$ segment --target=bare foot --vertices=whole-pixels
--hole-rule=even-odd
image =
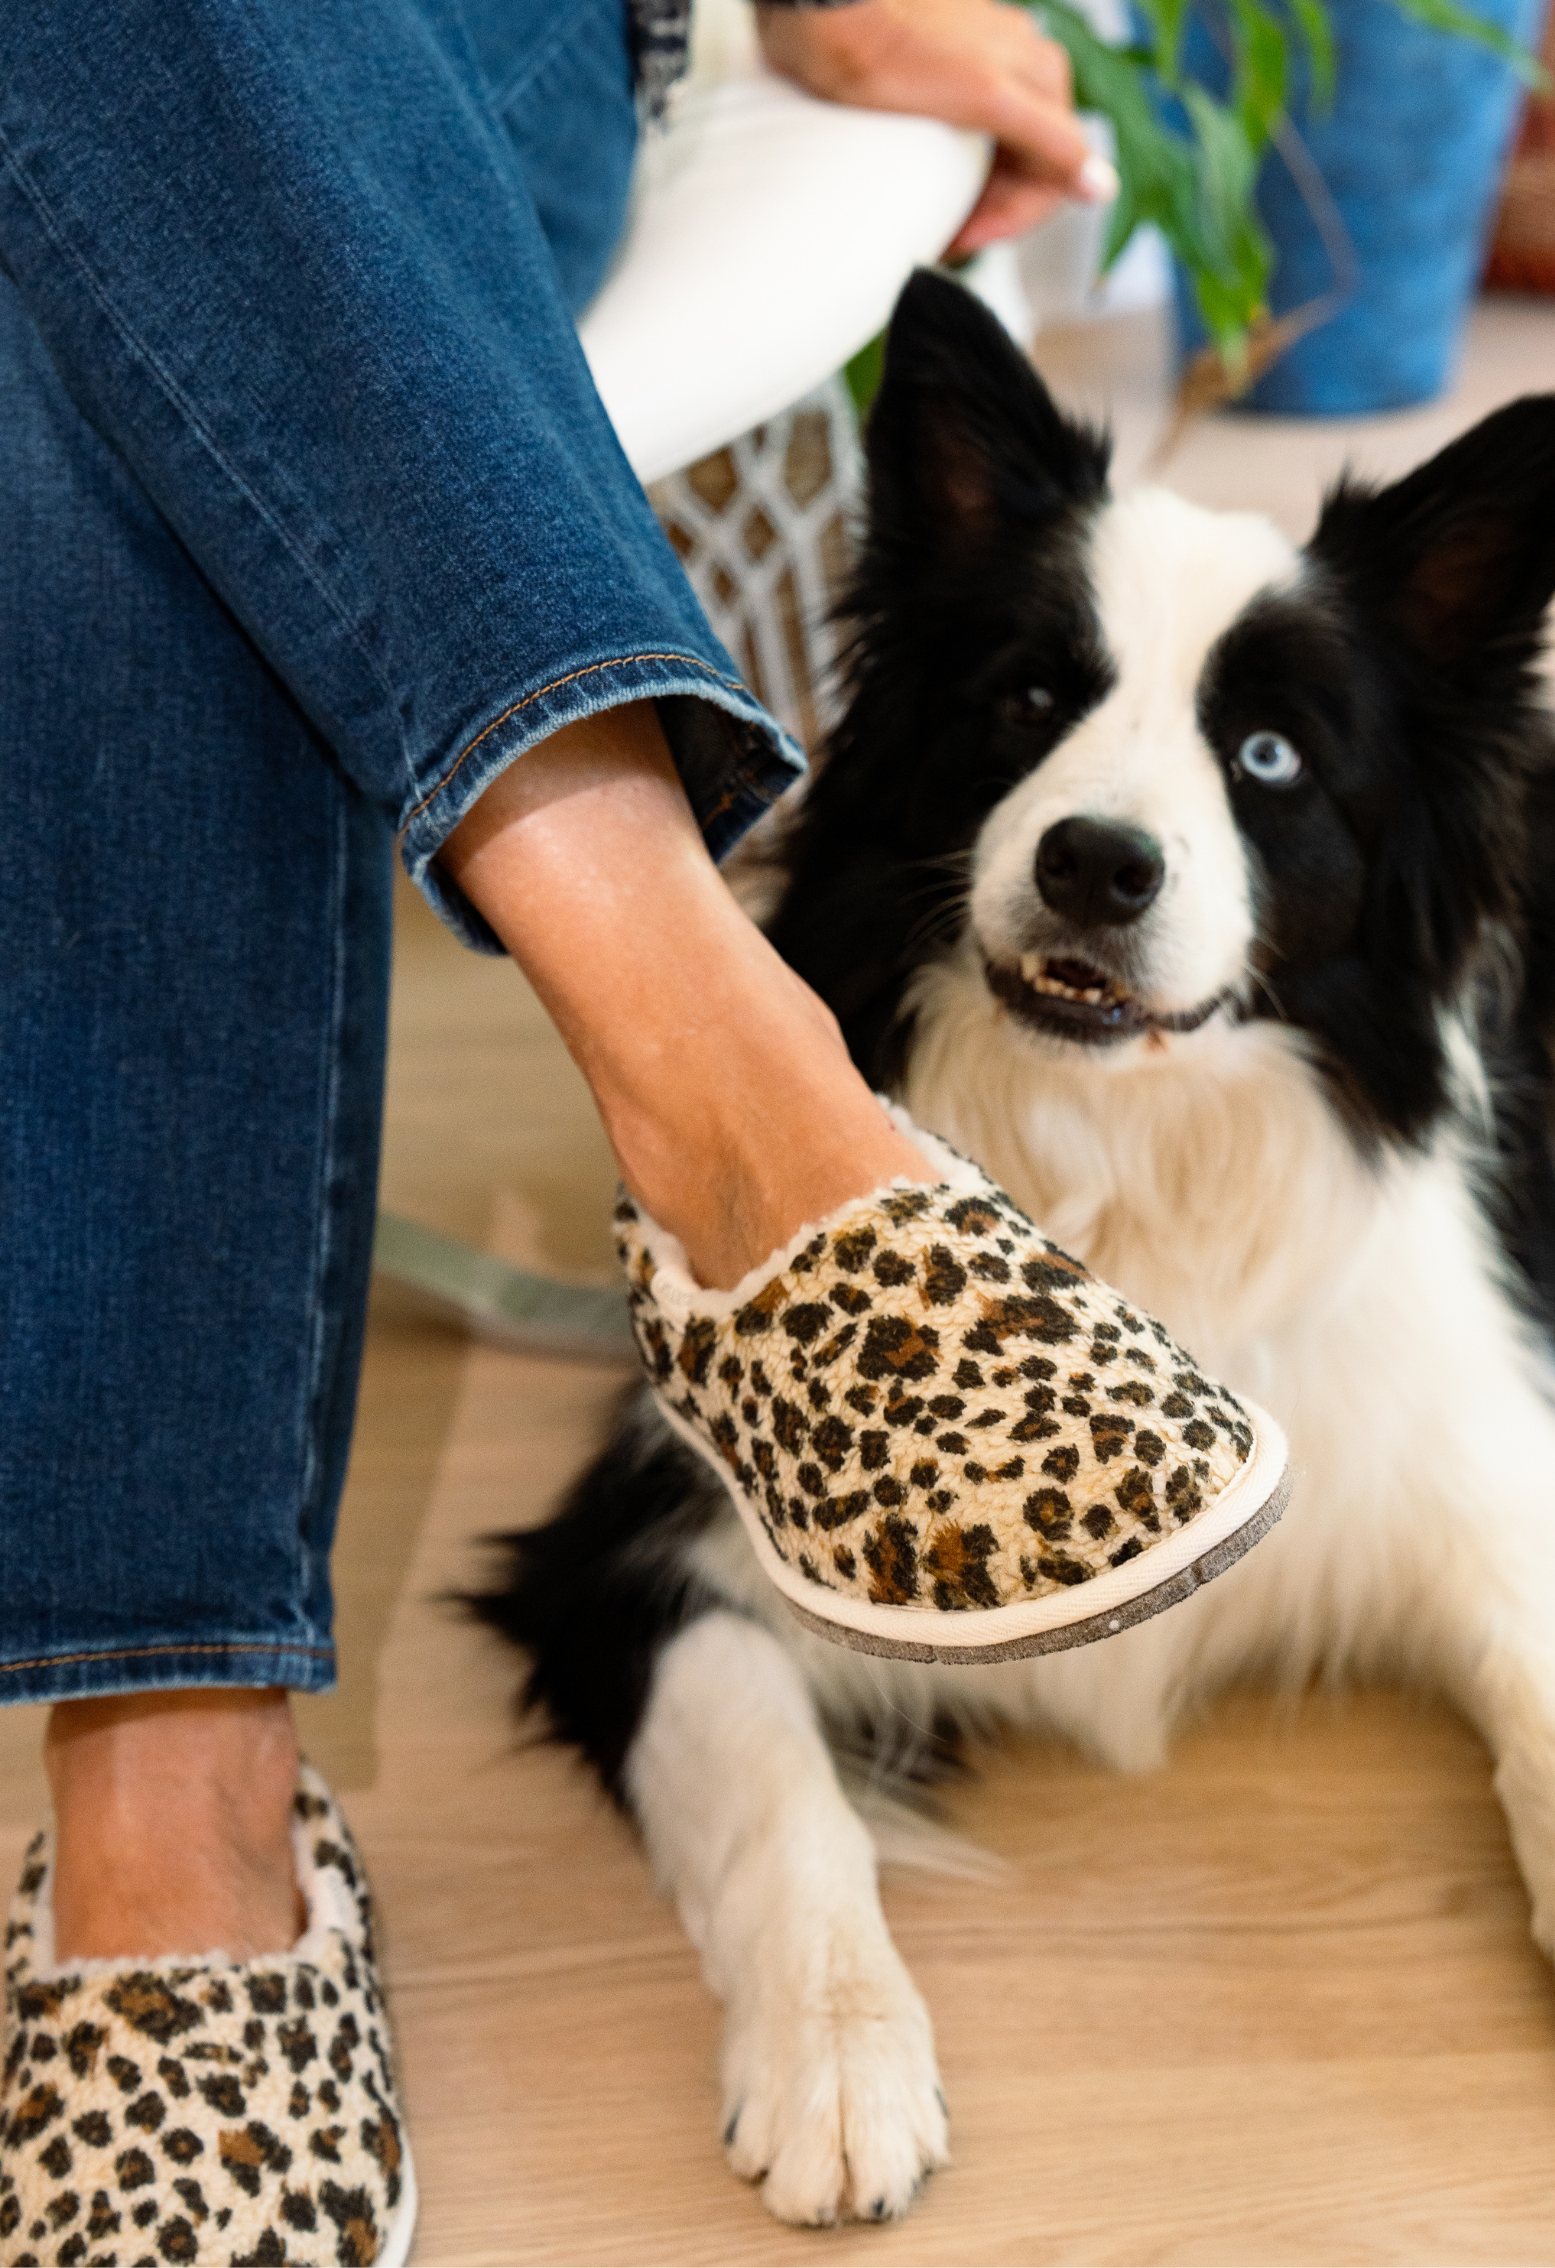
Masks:
[[[445,844],[441,859],[523,967],[590,1083],[628,1186],[652,1217],[679,1237],[701,1283],[727,1289],[804,1225],[896,1177],[930,1181],[933,1171],[882,1110],[850,1061],[834,1018],[740,910],[707,856],[651,704],[637,702],[565,728],[526,754],[494,782]]]
[[[281,1690],[202,1688],[59,1703],[51,1714],[44,1754],[53,1794],[57,1836],[53,1896],[56,1959],[154,1957],[222,1950],[239,1959],[290,1949],[305,1926],[289,1830],[299,1757],[289,1701]]]

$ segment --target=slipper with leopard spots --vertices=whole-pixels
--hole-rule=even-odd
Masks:
[[[738,1507],[763,1569],[803,1623],[860,1652],[975,1665],[1103,1639],[1180,1601],[1243,1555],[1277,1520],[1288,1495],[1286,1442],[1273,1418],[1207,1379],[1166,1331],[1047,1240],[981,1170],[891,1108],[938,1178],[931,1186],[894,1181],[805,1229],[727,1293],[698,1286],[679,1243],[622,1194],[614,1217],[635,1334],[656,1401],[670,1426],[713,1468]]]
[[[34,1839],[10,1913],[7,1958],[7,2051],[0,2097],[0,2257],[13,2268],[102,2264],[370,2263],[397,2268],[408,2259],[417,2195],[397,2099],[387,2018],[374,1964],[371,1906],[361,1861],[333,1797],[315,1772],[301,1769],[292,1832],[308,1928],[291,1952],[240,1963],[221,1955],[54,1964],[50,1837]]]

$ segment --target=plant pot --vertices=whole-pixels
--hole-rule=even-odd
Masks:
[[[1551,88],[1531,96],[1526,106],[1521,131],[1504,182],[1500,210],[1485,279],[1490,287],[1555,295],[1555,11],[1547,16],[1541,58],[1552,82]]]
[[[1509,66],[1476,44],[1409,22],[1384,0],[1337,0],[1338,75],[1336,99],[1329,114],[1314,117],[1300,87],[1293,89],[1292,114],[1354,249],[1353,290],[1331,318],[1297,341],[1238,405],[1277,415],[1354,415],[1402,408],[1436,398],[1450,382],[1466,310],[1482,268],[1502,168],[1515,120],[1519,83]],[[1326,296],[1335,289],[1334,261],[1284,159],[1271,151],[1259,183],[1258,206],[1277,251],[1270,303],[1276,316]],[[1476,12],[1524,42],[1537,34],[1544,0],[1469,0]],[[1187,72],[1223,92],[1227,74],[1214,43],[1196,22],[1184,51]],[[1189,354],[1205,341],[1190,289],[1179,272],[1176,299],[1183,351]]]

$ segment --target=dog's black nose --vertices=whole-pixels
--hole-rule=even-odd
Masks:
[[[1035,877],[1041,896],[1051,909],[1081,928],[1121,926],[1136,920],[1156,898],[1165,876],[1165,862],[1159,844],[1142,828],[1075,815],[1055,823],[1041,838],[1035,857]]]

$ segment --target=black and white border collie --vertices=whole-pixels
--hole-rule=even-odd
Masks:
[[[1555,988],[1555,745],[1536,674],[1555,571],[1555,395],[1509,405],[1393,488],[1338,487],[1303,550],[1258,516],[1204,511],[1157,487],[1111,495],[1105,440],[1065,418],[989,316],[954,284],[922,275],[900,301],[869,437],[868,525],[851,598],[850,706],[787,837],[772,939],[835,1011],[864,1074],[987,1170],[1042,1226],[1286,1425],[1297,1483],[1284,1523],[1241,1564],[1186,1603],[1103,1644],[980,1670],[869,1660],[800,1632],[767,1584],[717,1483],[638,1397],[552,1524],[507,1542],[503,1584],[481,1608],[533,1657],[527,1691],[635,1817],[727,2014],[722,2061],[726,2152],[785,2221],[897,2215],[947,2148],[930,2021],[882,1922],[871,1836],[838,1775],[838,1752],[996,1717],[1060,1733],[1125,1769],[1157,1764],[1184,1708],[1245,1673],[1426,1678],[1464,1707],[1489,1740],[1541,1943],[1555,1952],[1555,1191],[1550,1146]]]

